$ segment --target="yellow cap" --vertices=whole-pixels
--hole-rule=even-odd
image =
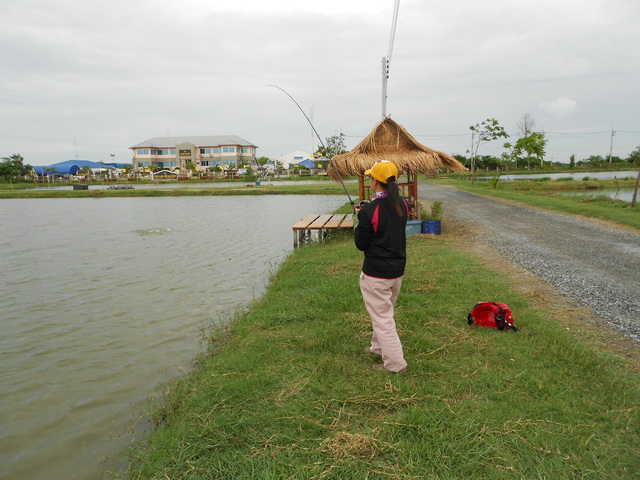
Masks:
[[[384,183],[388,183],[389,178],[393,177],[396,181],[398,178],[398,170],[396,166],[393,162],[386,160],[382,160],[374,164],[372,168],[364,172],[365,175],[370,175],[378,181]]]

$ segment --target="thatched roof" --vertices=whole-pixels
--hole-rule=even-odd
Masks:
[[[400,125],[387,116],[386,118],[375,127],[371,133],[349,152],[334,157],[328,168],[328,174],[334,179],[338,179],[336,168],[341,177],[348,176],[361,175],[374,164],[378,161],[384,159],[394,162],[401,173],[430,173],[435,171],[441,166],[454,171],[464,172],[466,169],[463,164],[448,154],[431,149],[421,144]]]

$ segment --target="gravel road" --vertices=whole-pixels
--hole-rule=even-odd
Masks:
[[[474,228],[474,240],[483,242],[506,258],[541,278],[578,303],[591,307],[596,314],[636,343],[640,345],[640,234],[603,225],[596,222],[563,214],[548,212],[464,192],[451,187],[423,183],[419,187],[419,199],[429,204],[437,199],[443,202],[445,217],[449,217],[480,228]]]

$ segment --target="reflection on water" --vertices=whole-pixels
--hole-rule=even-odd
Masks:
[[[637,171],[605,171],[601,172],[570,172],[539,174],[519,174],[515,175],[503,174],[500,175],[500,180],[517,180],[538,179],[547,178],[553,180],[571,178],[574,180],[584,180],[585,178],[598,180],[613,179],[620,179],[629,178],[633,179],[637,177],[638,173]],[[476,180],[491,180],[495,177],[477,177]]]
[[[255,187],[255,182],[199,182],[195,181],[181,182],[127,183],[125,180],[124,184],[135,189],[171,189],[194,188],[204,189],[209,188],[228,188],[232,187],[239,188],[246,186]],[[282,186],[328,184],[335,184],[332,180],[328,179],[324,180],[305,180],[294,178],[290,180],[273,180],[275,179],[260,180],[261,186]],[[46,184],[36,187],[36,190],[71,190],[73,185],[67,182],[59,183]],[[97,182],[89,184],[89,189],[108,189],[118,184],[110,184]],[[355,183],[357,180],[345,180],[345,183]]]
[[[191,197],[0,200],[0,249],[2,320],[0,376],[0,477],[34,479],[95,479],[118,462],[118,457],[132,439],[133,431],[141,426],[149,395],[174,375],[189,369],[193,358],[201,349],[202,330],[224,319],[262,293],[268,277],[292,248],[291,225],[307,214],[329,212],[346,202],[343,197],[303,196],[246,196],[238,197]]]
[[[632,200],[634,189],[603,189],[601,190],[575,191],[570,191],[562,192],[562,195],[567,196],[572,196],[591,197],[602,196],[610,198],[615,200],[619,200],[627,202],[631,202]]]

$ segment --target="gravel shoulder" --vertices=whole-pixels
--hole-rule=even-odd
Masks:
[[[422,182],[419,188],[419,197],[424,203],[442,200],[446,219],[459,223],[469,237],[470,247],[480,256],[509,263],[512,274],[520,268],[533,275],[576,304],[588,308],[575,315],[588,316],[586,312],[591,311],[608,325],[629,339],[633,350],[640,350],[640,234],[574,216],[546,211],[511,202],[468,193],[451,187]]]

